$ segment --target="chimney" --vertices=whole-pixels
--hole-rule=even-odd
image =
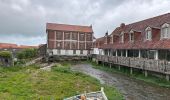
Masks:
[[[105,44],[108,44],[108,30],[105,34]]]
[[[92,28],[92,24],[91,23],[90,28]]]
[[[108,30],[105,34],[105,36],[108,36]]]
[[[121,23],[120,28],[124,28],[125,27],[125,23]]]

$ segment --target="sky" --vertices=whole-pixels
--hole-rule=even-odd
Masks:
[[[92,25],[95,37],[99,37],[103,36],[107,31],[110,33],[117,27],[122,23],[128,24],[142,20],[152,17],[167,13],[170,13],[170,0],[0,0],[0,42],[11,43],[15,43],[21,45],[37,45],[46,43],[46,23],[48,22],[55,23],[79,25],[83,25],[88,26]]]

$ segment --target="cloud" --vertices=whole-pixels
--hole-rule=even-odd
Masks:
[[[82,1],[78,0],[0,0],[0,38],[0,42],[13,42],[21,44],[32,44],[34,45],[46,42],[46,32],[45,30],[46,22],[63,23],[69,24],[88,25],[93,25],[93,29],[96,37],[103,36],[107,30],[111,33],[114,29],[122,23],[126,23],[126,24],[138,21],[165,13],[170,12],[170,5],[169,7],[170,1],[168,0],[86,0]]]

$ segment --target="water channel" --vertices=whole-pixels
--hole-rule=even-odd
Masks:
[[[123,95],[126,100],[170,100],[170,89],[154,85],[138,80],[128,77],[128,76],[116,73],[110,73],[97,69],[93,68],[92,65],[88,64],[77,64],[71,67],[72,71],[73,70],[82,72],[98,79],[101,83],[113,86],[117,88]]]

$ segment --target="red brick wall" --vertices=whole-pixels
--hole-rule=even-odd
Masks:
[[[157,29],[153,28],[152,31],[152,39],[153,41],[157,41],[161,39],[160,38],[161,33],[160,29]]]
[[[50,39],[54,40],[55,38],[55,34],[54,33],[56,32],[52,31],[48,31],[48,39]]]
[[[131,34],[127,33],[124,33],[124,42],[126,42],[124,43],[129,42],[129,37],[130,39],[129,35]]]
[[[134,32],[135,36],[134,34],[134,42],[141,41],[143,37],[142,38],[141,32]]]
[[[48,39],[48,48],[51,49],[56,48],[54,46],[54,42],[53,41],[49,41]]]
[[[70,49],[74,50],[79,48],[79,49],[83,50],[81,49],[85,49],[85,42],[84,42],[85,40],[88,41],[88,43],[87,41],[86,44],[86,49],[91,49],[93,41],[92,39],[93,35],[92,33],[86,33],[70,32],[64,32],[64,40],[71,40],[69,39],[74,40],[78,40],[78,35],[79,37],[79,41],[83,41],[81,44],[81,42],[79,43],[78,42],[66,41],[63,42],[63,32],[61,31],[49,31],[48,29],[47,33],[48,31],[48,48],[53,49],[53,48],[60,49]],[[89,42],[89,40],[90,41],[92,42]],[[56,39],[55,37],[56,35]],[[79,46],[77,45],[79,44]],[[72,39],[71,38],[72,36]],[[85,38],[86,36],[86,39]]]

